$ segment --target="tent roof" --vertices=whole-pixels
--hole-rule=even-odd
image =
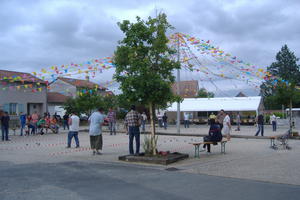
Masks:
[[[254,96],[252,97],[233,97],[211,98],[185,98],[181,104],[180,105],[180,110],[183,111],[218,111],[222,109],[226,111],[255,111],[259,109],[259,106],[261,101],[261,97],[259,96]],[[177,111],[177,104],[175,101],[168,109],[167,107],[167,111]]]

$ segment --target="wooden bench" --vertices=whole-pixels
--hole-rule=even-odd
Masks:
[[[200,146],[206,144],[210,144],[212,145],[216,143],[220,143],[221,145],[221,153],[224,154],[225,154],[225,146],[228,140],[226,139],[221,140],[223,141],[215,142],[201,142],[189,143],[193,145],[195,149],[195,153],[194,157],[200,158]]]

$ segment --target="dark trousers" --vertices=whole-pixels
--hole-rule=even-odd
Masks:
[[[210,149],[211,145],[209,144],[204,144],[203,147],[204,148],[208,147],[207,148],[207,152],[210,152],[211,147]]]
[[[167,122],[163,122],[164,128],[166,131],[167,127]]]
[[[66,126],[69,131],[69,127],[68,120],[64,120],[63,122],[63,126],[64,130],[65,130]]]
[[[184,120],[184,128],[189,128],[189,120]]]
[[[277,128],[277,124],[276,121],[272,121],[272,127],[274,132],[275,132]]]
[[[258,124],[258,129],[255,136],[258,136],[259,132],[261,132],[261,136],[265,135],[264,134],[264,125],[262,124]]]
[[[76,147],[79,147],[79,145],[78,132],[76,131],[77,132],[73,131],[69,131],[68,135],[68,139],[67,144],[68,142],[67,146],[70,147],[71,147],[71,143],[73,136],[74,138],[76,143]]]
[[[134,154],[133,144],[133,140],[135,137],[136,147],[136,154],[139,154],[140,146],[140,131],[138,126],[129,126],[129,152],[130,154]]]
[[[6,140],[7,141],[8,141],[9,127],[7,126],[2,125],[1,129],[2,127],[2,141]]]

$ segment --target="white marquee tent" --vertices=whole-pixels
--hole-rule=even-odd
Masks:
[[[251,97],[231,97],[209,98],[185,98],[181,104],[180,105],[180,111],[185,112],[191,112],[195,111],[202,112],[215,111],[219,111],[222,109],[226,111],[256,111],[256,113],[263,109],[262,100],[263,99],[259,96],[255,96]],[[175,101],[170,107],[165,110],[168,112],[176,112],[177,110],[177,104]]]

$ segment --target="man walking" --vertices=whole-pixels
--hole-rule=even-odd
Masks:
[[[74,137],[76,144],[76,148],[79,148],[80,144],[79,146],[79,141],[78,136],[80,120],[78,116],[74,113],[71,113],[71,116],[68,120],[69,129],[68,138],[67,148],[71,148],[71,142],[73,137]]]
[[[23,114],[23,112],[20,112],[20,118],[19,116],[20,122],[20,136],[23,136],[23,131],[26,125],[26,114]]]
[[[100,108],[90,116],[89,121],[90,125],[89,129],[90,141],[91,148],[93,152],[93,155],[98,154],[96,155],[101,155],[101,152],[98,150],[102,150],[103,145],[102,130],[102,125],[104,121],[105,115],[102,114],[104,109]]]
[[[258,128],[257,132],[256,132],[255,136],[258,136],[259,132],[261,132],[261,136],[263,136],[264,132],[264,118],[262,114],[259,114],[257,118],[256,119],[257,124]]]
[[[223,120],[223,125],[222,134],[224,137],[225,135],[228,141],[230,140],[231,123],[230,117],[229,117],[228,113],[227,113],[223,111],[225,115],[224,119]]]
[[[107,116],[109,123],[110,136],[111,135],[113,134],[116,135],[116,112],[112,110],[114,109],[110,108]]]
[[[131,111],[127,113],[126,117],[125,118],[125,123],[126,129],[129,133],[129,151],[130,155],[133,155],[134,153],[133,144],[133,140],[135,137],[136,147],[136,151],[135,155],[139,155],[140,143],[140,129],[139,131],[140,122],[141,118],[139,113],[135,111],[137,110],[136,109],[135,105],[132,105],[131,107]]]
[[[10,118],[8,114],[8,112],[4,112],[4,114],[1,118],[1,122],[2,134],[2,141],[7,140],[5,141],[9,141],[8,135],[9,133],[9,124]]]

